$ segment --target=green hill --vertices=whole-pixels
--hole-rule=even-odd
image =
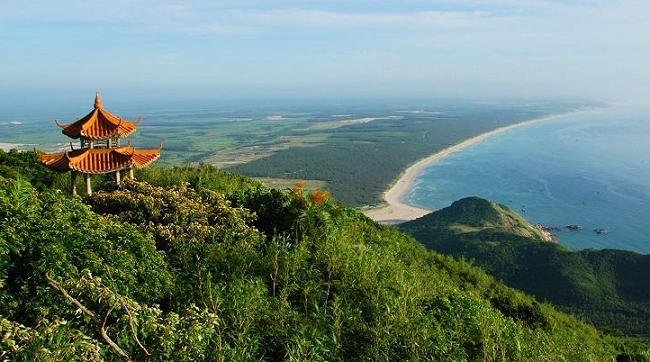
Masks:
[[[648,360],[647,345],[629,339],[604,335],[588,324],[510,288],[471,265],[434,252],[394,228],[378,225],[358,212],[342,206],[321,192],[308,193],[301,190],[271,190],[245,178],[208,167],[194,168],[152,169],[135,175],[143,182],[126,181],[119,187],[107,182],[91,197],[72,197],[56,188],[56,183],[66,184],[65,175],[54,175],[49,182],[30,183],[32,172],[40,167],[30,153],[9,155],[0,153],[4,168],[0,181],[0,359],[11,361],[248,361],[252,360],[281,361],[581,361]]]
[[[531,294],[542,300],[551,302],[563,310],[581,315],[599,327],[621,330],[628,334],[650,336],[650,256],[619,250],[590,250],[574,251],[555,243],[547,242],[545,235],[531,231],[537,228],[506,207],[473,196],[456,202],[450,206],[416,220],[400,225],[400,229],[412,235],[433,250],[459,258],[469,259],[492,275],[502,280],[508,285]]]
[[[410,225],[421,225],[426,229],[434,228],[445,231],[452,235],[456,235],[481,232],[481,231],[500,232],[547,241],[552,241],[551,236],[539,227],[531,224],[506,206],[476,197],[470,197],[454,202],[451,206],[425,216],[420,219],[420,223]]]

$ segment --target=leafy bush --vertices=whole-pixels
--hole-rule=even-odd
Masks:
[[[58,277],[73,278],[85,269],[111,283],[117,292],[144,302],[151,302],[161,299],[169,290],[172,284],[172,276],[164,259],[164,254],[156,249],[152,239],[143,235],[137,229],[104,218],[94,213],[76,197],[68,197],[59,191],[47,191],[39,193],[30,188],[22,188],[19,195],[15,192],[19,182],[0,178],[0,278],[0,314],[25,324],[33,324],[41,318],[48,318],[53,315],[64,315],[69,308],[46,287],[44,276],[46,271]]]

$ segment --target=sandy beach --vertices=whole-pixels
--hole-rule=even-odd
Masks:
[[[442,150],[419,161],[407,168],[389,190],[385,192],[383,196],[385,204],[376,207],[364,208],[360,209],[365,215],[380,223],[389,224],[395,224],[416,219],[433,211],[434,210],[423,209],[411,206],[406,204],[401,201],[406,194],[412,189],[414,179],[427,167],[438,162],[448,156],[465,148],[481,142],[489,137],[520,127],[551,120],[578,113],[586,112],[588,111],[575,111],[566,113],[547,116],[507,126],[501,127],[466,140],[462,142]]]

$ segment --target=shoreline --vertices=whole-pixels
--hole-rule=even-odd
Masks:
[[[592,111],[593,109],[587,110],[580,110],[550,115],[497,128],[465,140],[459,143],[441,150],[422,159],[411,165],[402,173],[397,181],[383,194],[384,204],[378,206],[372,207],[361,208],[360,211],[375,221],[384,224],[397,224],[419,218],[433,211],[432,209],[425,209],[412,206],[402,202],[403,197],[411,190],[415,179],[425,168],[436,163],[452,154],[479,143],[490,137],[516,128],[556,119],[566,116]]]

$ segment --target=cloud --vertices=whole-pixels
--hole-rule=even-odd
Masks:
[[[213,16],[209,13],[203,13],[202,9],[198,9],[193,6],[173,4],[169,4],[155,8],[149,9],[146,19],[137,21],[141,27],[147,28],[157,31],[174,32],[196,35],[209,35],[213,34],[226,35],[235,35],[254,34],[258,32],[254,27],[245,25],[227,22],[226,20]]]
[[[180,33],[192,35],[252,35],[260,33],[255,27],[225,24],[220,22],[211,21],[209,22],[177,22],[173,23],[167,22],[149,22],[143,24],[143,29],[166,32]]]
[[[46,0],[3,0],[0,6],[0,18],[30,20],[52,20],[97,21],[101,22],[127,19],[141,11],[142,1],[137,0],[133,1],[124,0],[104,1],[89,1],[67,0],[48,1]]]
[[[158,10],[158,13],[168,18],[188,19],[192,18],[196,16],[196,12],[195,7],[187,5],[171,4],[161,6]]]
[[[393,27],[422,27],[455,28],[471,26],[488,17],[490,13],[483,11],[427,11],[407,13],[357,13],[353,14],[310,9],[281,9],[279,10],[234,10],[229,12],[234,18],[243,23],[260,26],[301,27],[329,27],[333,28],[374,27],[386,26]]]
[[[414,12],[340,12],[327,10],[328,6],[318,1],[277,1],[273,4],[299,4],[303,7],[277,7],[268,9],[268,2],[252,1],[237,2],[231,1],[187,1],[180,3],[146,0],[81,1],[77,0],[59,0],[55,2],[43,0],[26,0],[28,6],[20,0],[4,0],[0,7],[0,18],[84,22],[95,22],[102,23],[118,21],[131,25],[154,25],[160,30],[166,23],[169,30],[179,31],[227,33],[252,33],[255,27],[367,27],[380,26],[403,27],[467,27],[490,15],[485,11],[439,11],[435,10]],[[364,0],[356,0],[349,3],[364,3]]]
[[[426,93],[433,83],[455,88],[459,91],[483,89],[487,92],[526,91],[554,94],[561,91],[606,93],[610,90],[647,88],[650,83],[650,20],[650,1],[646,0],[137,0],[0,0],[0,39],[8,44],[0,63],[6,74],[17,74],[0,86],[22,87],[26,84],[73,84],[78,79],[101,80],[117,86],[147,84],[209,87],[217,84],[224,89],[239,89],[244,94],[255,89],[267,89],[271,95],[280,87],[297,94],[314,89],[332,92],[372,92],[390,94],[397,89],[411,89],[413,94]],[[79,61],[77,55],[88,43],[84,40],[94,36],[104,40],[104,46]],[[114,58],[114,54],[126,52],[134,56]]]
[[[143,0],[84,1],[76,0],[28,0],[24,1],[10,0],[4,0],[0,5],[0,19],[9,19],[25,21],[48,22],[52,21],[65,22],[69,26],[92,23],[101,26],[105,24],[119,23],[122,28],[138,31],[156,31],[180,33],[194,35],[219,34],[234,35],[255,33],[255,29],[247,25],[232,23],[225,19],[222,11],[217,11],[219,6],[225,6],[234,3],[230,1],[213,1],[208,4],[198,1],[196,5],[180,4],[163,1]]]

